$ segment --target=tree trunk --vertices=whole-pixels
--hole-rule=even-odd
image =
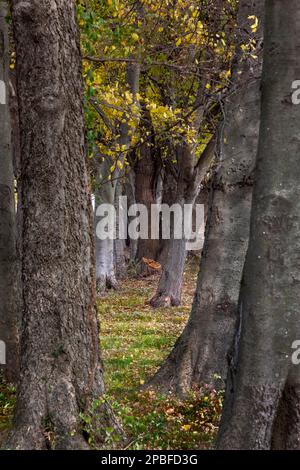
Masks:
[[[105,405],[98,405],[97,414],[92,412],[104,390],[99,351],[98,327],[95,310],[95,287],[92,215],[85,151],[83,103],[80,49],[73,0],[36,0],[29,2],[13,0],[13,20],[17,62],[17,87],[19,104],[22,163],[22,205],[23,209],[22,242],[23,318],[21,342],[21,373],[13,428],[7,443],[7,448],[30,449],[64,449],[87,448],[82,428],[81,416],[91,414],[92,423],[97,423],[96,437],[101,441],[105,434],[106,422],[112,418]],[[103,421],[98,421],[104,413]]]
[[[292,104],[292,82],[300,76],[299,49],[300,6],[297,0],[282,1],[276,0],[266,0],[264,55],[261,122],[252,210],[249,247],[245,264],[239,303],[240,323],[233,360],[229,372],[224,409],[218,441],[218,447],[224,449],[300,449],[300,380],[299,365],[292,364],[293,342],[300,339],[299,305],[300,299],[299,283],[300,279],[300,196],[299,135],[300,107]]]
[[[224,387],[227,371],[227,356],[231,347],[237,321],[237,306],[242,270],[248,242],[252,186],[252,176],[257,146],[260,109],[260,90],[261,48],[262,30],[261,25],[256,34],[258,59],[254,59],[250,56],[242,60],[238,52],[233,77],[234,87],[225,104],[226,121],[221,127],[219,164],[213,179],[205,235],[205,240],[201,259],[196,292],[189,320],[182,334],[177,341],[171,353],[149,384],[163,390],[173,389],[177,394],[184,394],[191,389],[193,384],[207,384],[213,387]],[[248,43],[250,27],[248,16],[255,15],[261,20],[264,1],[260,0],[256,2],[241,0],[239,15],[240,44]]]
[[[155,308],[174,306],[179,306],[181,302],[182,285],[185,261],[186,259],[186,241],[183,231],[181,239],[176,239],[175,233],[178,223],[178,215],[174,213],[170,218],[169,224],[170,226],[170,239],[163,239],[163,256],[161,256],[162,266],[162,271],[158,286],[155,294],[150,301],[150,305]],[[184,174],[181,164],[185,164],[185,160],[189,160],[190,152],[188,144],[178,144],[175,148],[177,163],[180,169],[178,175],[174,176],[170,176],[166,178],[167,185],[165,197],[163,197],[163,202],[167,200],[169,209],[175,203],[180,209],[182,215],[184,212],[184,204],[188,202],[185,197],[189,181],[185,181]],[[162,215],[162,223],[166,223],[165,215]],[[196,199],[196,195],[190,194],[192,199]],[[181,224],[183,230],[183,220]]]
[[[14,188],[13,157],[12,146],[12,136],[9,103],[9,65],[10,57],[8,31],[6,20],[8,6],[7,1],[1,0],[0,5],[0,339],[4,357],[0,357],[0,369],[4,371],[5,378],[10,382],[16,382],[19,374],[19,358],[18,335],[19,326],[18,281],[18,275],[19,265],[16,247],[17,238],[16,231],[16,222]]]
[[[128,207],[130,207],[136,204],[135,187],[135,181],[136,177],[134,169],[131,167],[128,172],[126,179],[125,186],[125,195],[126,193]],[[132,239],[128,239],[129,245],[129,258],[132,263],[135,263],[137,251],[138,244],[138,240]],[[132,221],[134,217],[128,217],[128,224]]]
[[[150,113],[142,103],[143,124],[141,127],[141,135],[149,135],[148,139],[140,147],[140,151],[134,168],[135,172],[135,198],[137,204],[142,204],[147,208],[148,218],[148,239],[138,239],[138,242],[136,258],[140,265],[139,273],[142,275],[152,274],[152,271],[148,269],[147,265],[142,262],[143,257],[148,259],[157,260],[160,247],[160,239],[152,239],[150,232],[155,222],[151,216],[151,205],[156,204],[156,189],[158,174],[158,159],[156,153],[156,147],[154,131],[151,121]]]
[[[174,173],[174,170],[172,171],[167,167],[164,172],[162,180],[162,197],[161,204],[167,204],[170,208],[174,202],[174,196],[177,192],[177,180]],[[160,246],[161,244],[160,250],[159,257],[158,261],[164,266],[168,259],[168,254],[170,246],[170,240],[161,239]]]
[[[187,143],[178,144],[175,149],[178,168],[178,173],[176,176],[167,178],[168,186],[168,190],[165,197],[168,201],[169,208],[174,204],[181,208],[182,214],[184,213],[184,205],[189,204],[193,206],[200,189],[200,184],[204,176],[208,170],[214,157],[215,140],[211,139],[199,160],[198,164],[194,165],[193,151]],[[163,245],[163,254],[161,255],[162,271],[160,280],[155,294],[150,301],[150,305],[155,308],[180,305],[184,269],[187,252],[186,243],[187,241],[184,235],[183,225],[182,228],[182,239],[176,239],[175,234],[175,228],[178,224],[177,215],[171,218],[170,229],[170,239],[165,241]],[[164,223],[163,216],[162,223]],[[174,188],[173,192],[171,188]]]
[[[181,303],[182,286],[185,262],[187,253],[186,248],[186,238],[179,239],[175,239],[172,237],[170,241],[166,263],[162,265],[162,272],[157,290],[155,294],[150,301],[150,305],[155,308],[174,306],[179,306]]]
[[[116,278],[115,260],[114,255],[115,240],[109,238],[102,240],[96,235],[96,276],[97,288],[99,292],[103,292],[107,288],[112,288],[116,289],[118,285]],[[109,204],[114,206],[115,202],[117,186],[122,174],[120,169],[117,165],[112,175],[111,174],[111,167],[114,162],[108,157],[100,166],[97,178],[95,194],[95,214],[94,221],[96,227],[100,220],[96,213],[97,209],[100,204]],[[126,76],[126,82],[135,100],[139,89],[140,69],[140,65],[136,63],[127,65]],[[125,151],[118,157],[120,163],[124,164],[125,155],[129,148],[131,143],[131,135],[129,132],[129,128],[126,115],[123,116],[125,121],[120,124],[118,132],[120,136],[118,142],[120,148],[125,147]],[[110,174],[112,178],[112,182],[107,182]]]
[[[114,208],[117,181],[107,181],[107,178],[110,173],[110,168],[112,164],[112,160],[108,157],[101,165],[96,179],[95,200],[95,209],[94,222],[95,226],[96,264],[96,283],[98,292],[103,292],[107,288],[111,288],[116,289],[118,285],[116,278],[114,255],[114,240],[112,237],[103,239],[97,233],[97,226],[104,217],[97,215],[97,211],[102,204],[107,204]]]
[[[124,185],[122,180],[118,180],[116,188],[115,200],[116,218],[116,238],[114,242],[114,255],[116,275],[117,279],[124,279],[126,275],[126,266],[128,259],[127,249],[126,244],[126,238],[119,238],[119,230],[123,232],[127,222],[127,209],[126,205],[121,198],[123,197]]]

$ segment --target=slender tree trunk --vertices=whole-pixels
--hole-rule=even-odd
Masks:
[[[16,382],[19,374],[19,359],[18,336],[19,325],[18,296],[18,275],[19,265],[16,247],[17,236],[16,231],[16,222],[14,188],[13,158],[12,145],[12,136],[9,103],[9,65],[10,57],[8,31],[8,27],[5,19],[8,12],[8,1],[0,0],[0,7],[0,340],[5,346],[5,357],[0,359],[0,368],[9,382]]]
[[[252,178],[258,138],[260,107],[261,42],[262,36],[261,20],[264,0],[255,1],[240,0],[239,19],[240,43],[247,43],[249,39],[250,25],[248,16],[255,15],[259,18],[260,26],[256,34],[258,59],[249,57],[242,60],[238,51],[233,76],[233,89],[225,104],[225,112],[226,120],[220,131],[220,160],[212,184],[205,234],[205,240],[201,258],[196,292],[189,320],[182,334],[177,341],[171,353],[152,380],[151,385],[163,390],[171,389],[183,395],[195,384],[207,384],[213,387],[224,387],[228,364],[227,356],[230,351],[237,322],[237,306],[242,270],[248,243],[252,187]]]
[[[181,302],[182,287],[184,270],[187,252],[186,247],[186,238],[178,239],[174,239],[172,236],[168,248],[168,254],[166,263],[162,265],[162,273],[156,293],[150,300],[150,305],[155,308],[173,306],[179,306]]]
[[[127,175],[125,186],[125,195],[126,193],[128,207],[132,206],[137,203],[136,202],[135,188],[136,184],[135,183],[136,177],[134,169],[131,167]],[[129,257],[130,261],[135,263],[137,251],[138,244],[138,240],[129,239]],[[128,222],[129,224],[132,219],[133,218],[129,217],[128,216]]]
[[[177,192],[177,180],[175,176],[174,171],[170,171],[167,167],[163,174],[162,183],[162,198],[161,203],[168,205],[170,208],[174,202],[174,197]],[[164,266],[168,258],[168,254],[170,246],[170,240],[162,239],[160,244],[161,246],[158,261]]]
[[[175,232],[179,221],[175,212],[170,219],[170,239],[164,240],[163,247],[164,255],[162,261],[162,271],[158,286],[155,294],[150,301],[150,305],[155,308],[171,306],[179,306],[181,302],[182,285],[185,261],[186,259],[186,240],[183,231],[183,220],[181,224],[182,236],[180,239],[176,239]],[[166,178],[168,183],[172,179],[174,183],[174,191],[168,191],[167,198],[169,203],[168,206],[171,207],[176,204],[181,210],[182,215],[184,212],[184,204],[187,203],[185,196],[189,182],[185,181],[183,173],[180,168],[179,174],[175,177]],[[181,166],[180,163],[189,158],[189,149],[187,144],[176,145],[176,154],[179,167]],[[196,197],[196,194],[190,194],[192,199]],[[162,223],[167,222],[162,215]]]
[[[300,339],[299,307],[300,299],[300,195],[299,136],[300,106],[292,104],[292,82],[300,77],[299,51],[300,5],[298,1],[266,0],[264,56],[261,121],[251,220],[250,239],[244,270],[239,303],[240,326],[236,339],[235,353],[229,372],[225,403],[217,447],[228,449],[300,449],[300,366],[292,364],[293,342]]]
[[[119,231],[123,232],[127,222],[127,204],[125,204],[121,198],[126,195],[123,194],[125,185],[121,178],[117,183],[115,198],[116,220],[116,238],[114,242],[114,254],[116,275],[117,279],[124,279],[126,275],[126,267],[128,259],[127,249],[126,244],[126,239],[119,238]]]
[[[95,198],[95,212],[94,221],[96,238],[95,236],[96,254],[96,277],[97,291],[102,292],[107,288],[111,288],[116,289],[118,285],[116,278],[114,255],[114,240],[112,237],[103,239],[97,235],[97,225],[101,222],[102,216],[97,215],[97,211],[102,204],[107,204],[114,208],[117,181],[111,182],[106,180],[110,172],[110,168],[112,165],[112,161],[108,158],[101,164],[96,181]]]
[[[22,164],[22,198],[23,216],[22,251],[23,309],[21,347],[21,373],[13,428],[7,443],[7,448],[30,449],[71,449],[88,447],[82,431],[81,415],[91,415],[91,423],[97,423],[96,437],[101,441],[105,434],[104,428],[112,417],[103,404],[92,413],[92,405],[104,392],[99,350],[98,328],[95,310],[95,287],[92,215],[85,151],[83,103],[80,49],[73,0],[34,0],[30,2],[13,0],[13,20],[17,62],[17,85],[19,104]]]
[[[107,288],[112,288],[116,289],[118,285],[116,278],[115,260],[114,256],[115,252],[114,248],[115,240],[108,238],[104,240],[99,239],[96,233],[96,274],[97,288],[99,292],[103,292]],[[111,173],[110,169],[114,162],[109,157],[100,165],[97,177],[95,196],[95,213],[94,222],[96,227],[101,219],[97,215],[97,209],[99,205],[104,203],[114,206],[116,197],[116,190],[119,178],[121,178],[122,172],[118,165],[113,173],[111,182],[107,182],[108,178]],[[128,64],[126,74],[126,82],[135,100],[139,89],[140,69],[140,64]],[[123,154],[118,159],[123,165],[126,152],[130,149],[131,137],[129,133],[129,127],[127,121],[120,124],[119,131],[120,136],[118,140],[118,144],[126,149]]]
[[[158,159],[156,153],[156,147],[154,131],[151,121],[151,117],[149,112],[142,103],[142,109],[143,123],[141,127],[141,135],[148,135],[148,139],[140,146],[140,152],[134,167],[135,173],[135,199],[137,204],[142,204],[147,208],[148,218],[148,239],[138,239],[136,259],[140,264],[140,268],[139,272],[143,275],[152,274],[153,271],[149,270],[146,264],[142,262],[143,257],[148,259],[157,260],[160,247],[160,240],[151,238],[150,234],[151,228],[155,222],[151,216],[151,206],[157,203],[156,196],[156,189],[158,174]]]
[[[150,305],[155,308],[180,305],[184,269],[187,252],[186,243],[187,241],[184,235],[184,231],[182,226],[182,239],[176,239],[175,234],[175,225],[179,223],[175,215],[171,221],[171,235],[169,240],[165,240],[163,248],[164,252],[161,257],[162,263],[162,271],[160,280],[155,294],[150,301]],[[176,146],[177,161],[179,170],[177,176],[173,178],[174,186],[172,183],[172,178],[169,178],[170,188],[174,187],[176,192],[168,191],[167,198],[170,206],[175,204],[181,207],[182,215],[184,212],[184,205],[189,204],[193,206],[200,189],[200,184],[204,176],[208,170],[214,157],[215,142],[213,138],[209,144],[208,144],[199,161],[200,165],[194,166],[193,157],[193,153],[189,145],[185,143]]]

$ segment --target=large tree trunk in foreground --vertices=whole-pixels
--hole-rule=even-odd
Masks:
[[[239,303],[240,323],[234,358],[229,373],[224,409],[217,447],[228,449],[300,449],[300,366],[292,364],[293,342],[300,339],[299,285],[300,279],[300,196],[299,134],[300,107],[292,104],[292,83],[300,74],[299,52],[300,48],[300,3],[296,0],[283,1],[275,0],[266,0],[264,62],[263,74],[261,123],[251,221],[250,240],[245,265]]]
[[[17,288],[19,263],[17,258],[16,241],[16,220],[15,209],[13,164],[11,123],[9,105],[9,67],[10,55],[9,48],[8,27],[5,19],[7,15],[7,1],[0,0],[0,7],[0,337],[2,354],[6,357],[0,357],[0,369],[4,371],[5,378],[11,382],[16,382],[19,374],[18,334],[19,324],[18,299],[18,292]]]
[[[226,122],[222,129],[220,138],[221,142],[220,160],[213,182],[205,234],[205,240],[201,259],[196,292],[189,321],[171,353],[152,380],[150,384],[164,391],[171,389],[182,395],[195,384],[200,385],[205,383],[212,386],[223,387],[227,372],[227,355],[231,347],[237,320],[237,306],[242,270],[248,242],[252,186],[252,177],[257,147],[260,111],[260,98],[261,40],[262,32],[260,27],[256,35],[258,42],[258,59],[249,58],[242,61],[239,54],[233,77],[234,87],[225,104]],[[252,1],[242,0],[240,4],[239,18],[240,38],[241,43],[247,42],[250,29],[248,15],[255,15],[261,18],[264,0],[255,1],[255,9]]]
[[[83,102],[79,44],[73,0],[36,0],[29,2],[13,0],[13,19],[17,61],[17,85],[19,102],[22,164],[23,248],[22,252],[23,308],[21,347],[21,374],[13,427],[6,447],[22,449],[65,449],[86,448],[87,444],[82,431],[81,414],[91,414],[91,422],[97,424],[96,438],[100,441],[105,434],[104,428],[110,419],[110,412],[99,408],[92,412],[92,405],[104,392],[99,352],[98,328],[95,311],[95,287],[92,215],[85,155]]]

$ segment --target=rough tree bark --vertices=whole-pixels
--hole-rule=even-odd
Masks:
[[[165,252],[160,280],[155,294],[150,301],[150,305],[155,308],[180,305],[184,267],[187,253],[186,246],[187,241],[184,236],[178,239],[175,236],[175,225],[176,221],[173,219],[170,224],[171,233],[168,242],[164,247]],[[176,157],[178,168],[178,174],[174,177],[175,181],[175,194],[172,195],[172,203],[180,206],[183,214],[184,204],[189,204],[193,205],[198,194],[201,182],[211,165],[214,157],[215,144],[215,140],[213,137],[204,151],[196,165],[195,159],[190,145],[186,143],[176,144]]]
[[[239,27],[239,44],[247,44],[250,36],[254,36],[257,41],[257,60],[248,55],[242,59],[239,48],[233,71],[233,88],[225,103],[225,121],[220,130],[220,147],[218,167],[213,178],[204,242],[196,291],[189,321],[170,354],[149,384],[162,390],[173,390],[180,394],[184,394],[195,384],[205,383],[213,387],[224,387],[227,371],[227,355],[231,347],[237,320],[237,308],[239,289],[248,241],[252,188],[252,176],[255,160],[258,137],[260,110],[260,90],[262,30],[261,22],[264,0],[241,0],[238,19]],[[259,29],[255,34],[251,34],[249,19],[250,15],[256,15],[260,22]]]
[[[0,7],[0,341],[4,342],[6,351],[6,365],[0,365],[5,377],[10,382],[16,382],[19,374],[18,333],[19,328],[18,293],[18,273],[19,265],[16,246],[17,239],[16,232],[16,220],[14,190],[14,179],[11,124],[9,104],[9,66],[10,58],[8,28],[6,21],[8,1],[0,0]]]
[[[22,165],[21,169],[23,218],[22,229],[22,255],[23,307],[21,349],[21,372],[13,428],[7,443],[7,448],[30,449],[67,449],[88,448],[82,431],[81,414],[91,413],[92,420],[98,427],[96,434],[100,443],[107,422],[113,419],[105,406],[92,414],[92,405],[103,393],[104,388],[99,353],[99,341],[95,307],[95,287],[92,213],[85,153],[81,58],[73,0],[34,0],[30,2],[13,0],[13,21],[17,62],[17,88],[19,104]]]
[[[300,449],[300,366],[292,363],[293,342],[300,339],[299,305],[300,299],[300,197],[299,134],[300,106],[292,104],[292,82],[300,77],[299,49],[300,7],[298,0],[266,0],[264,58],[262,92],[261,124],[251,219],[250,240],[244,270],[239,303],[240,325],[236,339],[235,351],[229,372],[224,409],[217,447],[224,449]]]

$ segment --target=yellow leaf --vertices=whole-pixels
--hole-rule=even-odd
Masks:
[[[133,33],[131,36],[133,40],[137,42],[138,40],[139,42],[139,37],[137,33]]]
[[[258,18],[254,15],[252,15],[248,16],[248,19],[253,20],[254,20],[254,23],[250,26],[252,31],[255,32],[257,31],[258,26],[259,22]]]
[[[181,429],[184,431],[189,431],[191,429],[191,425],[187,424],[182,426],[181,425]]]

